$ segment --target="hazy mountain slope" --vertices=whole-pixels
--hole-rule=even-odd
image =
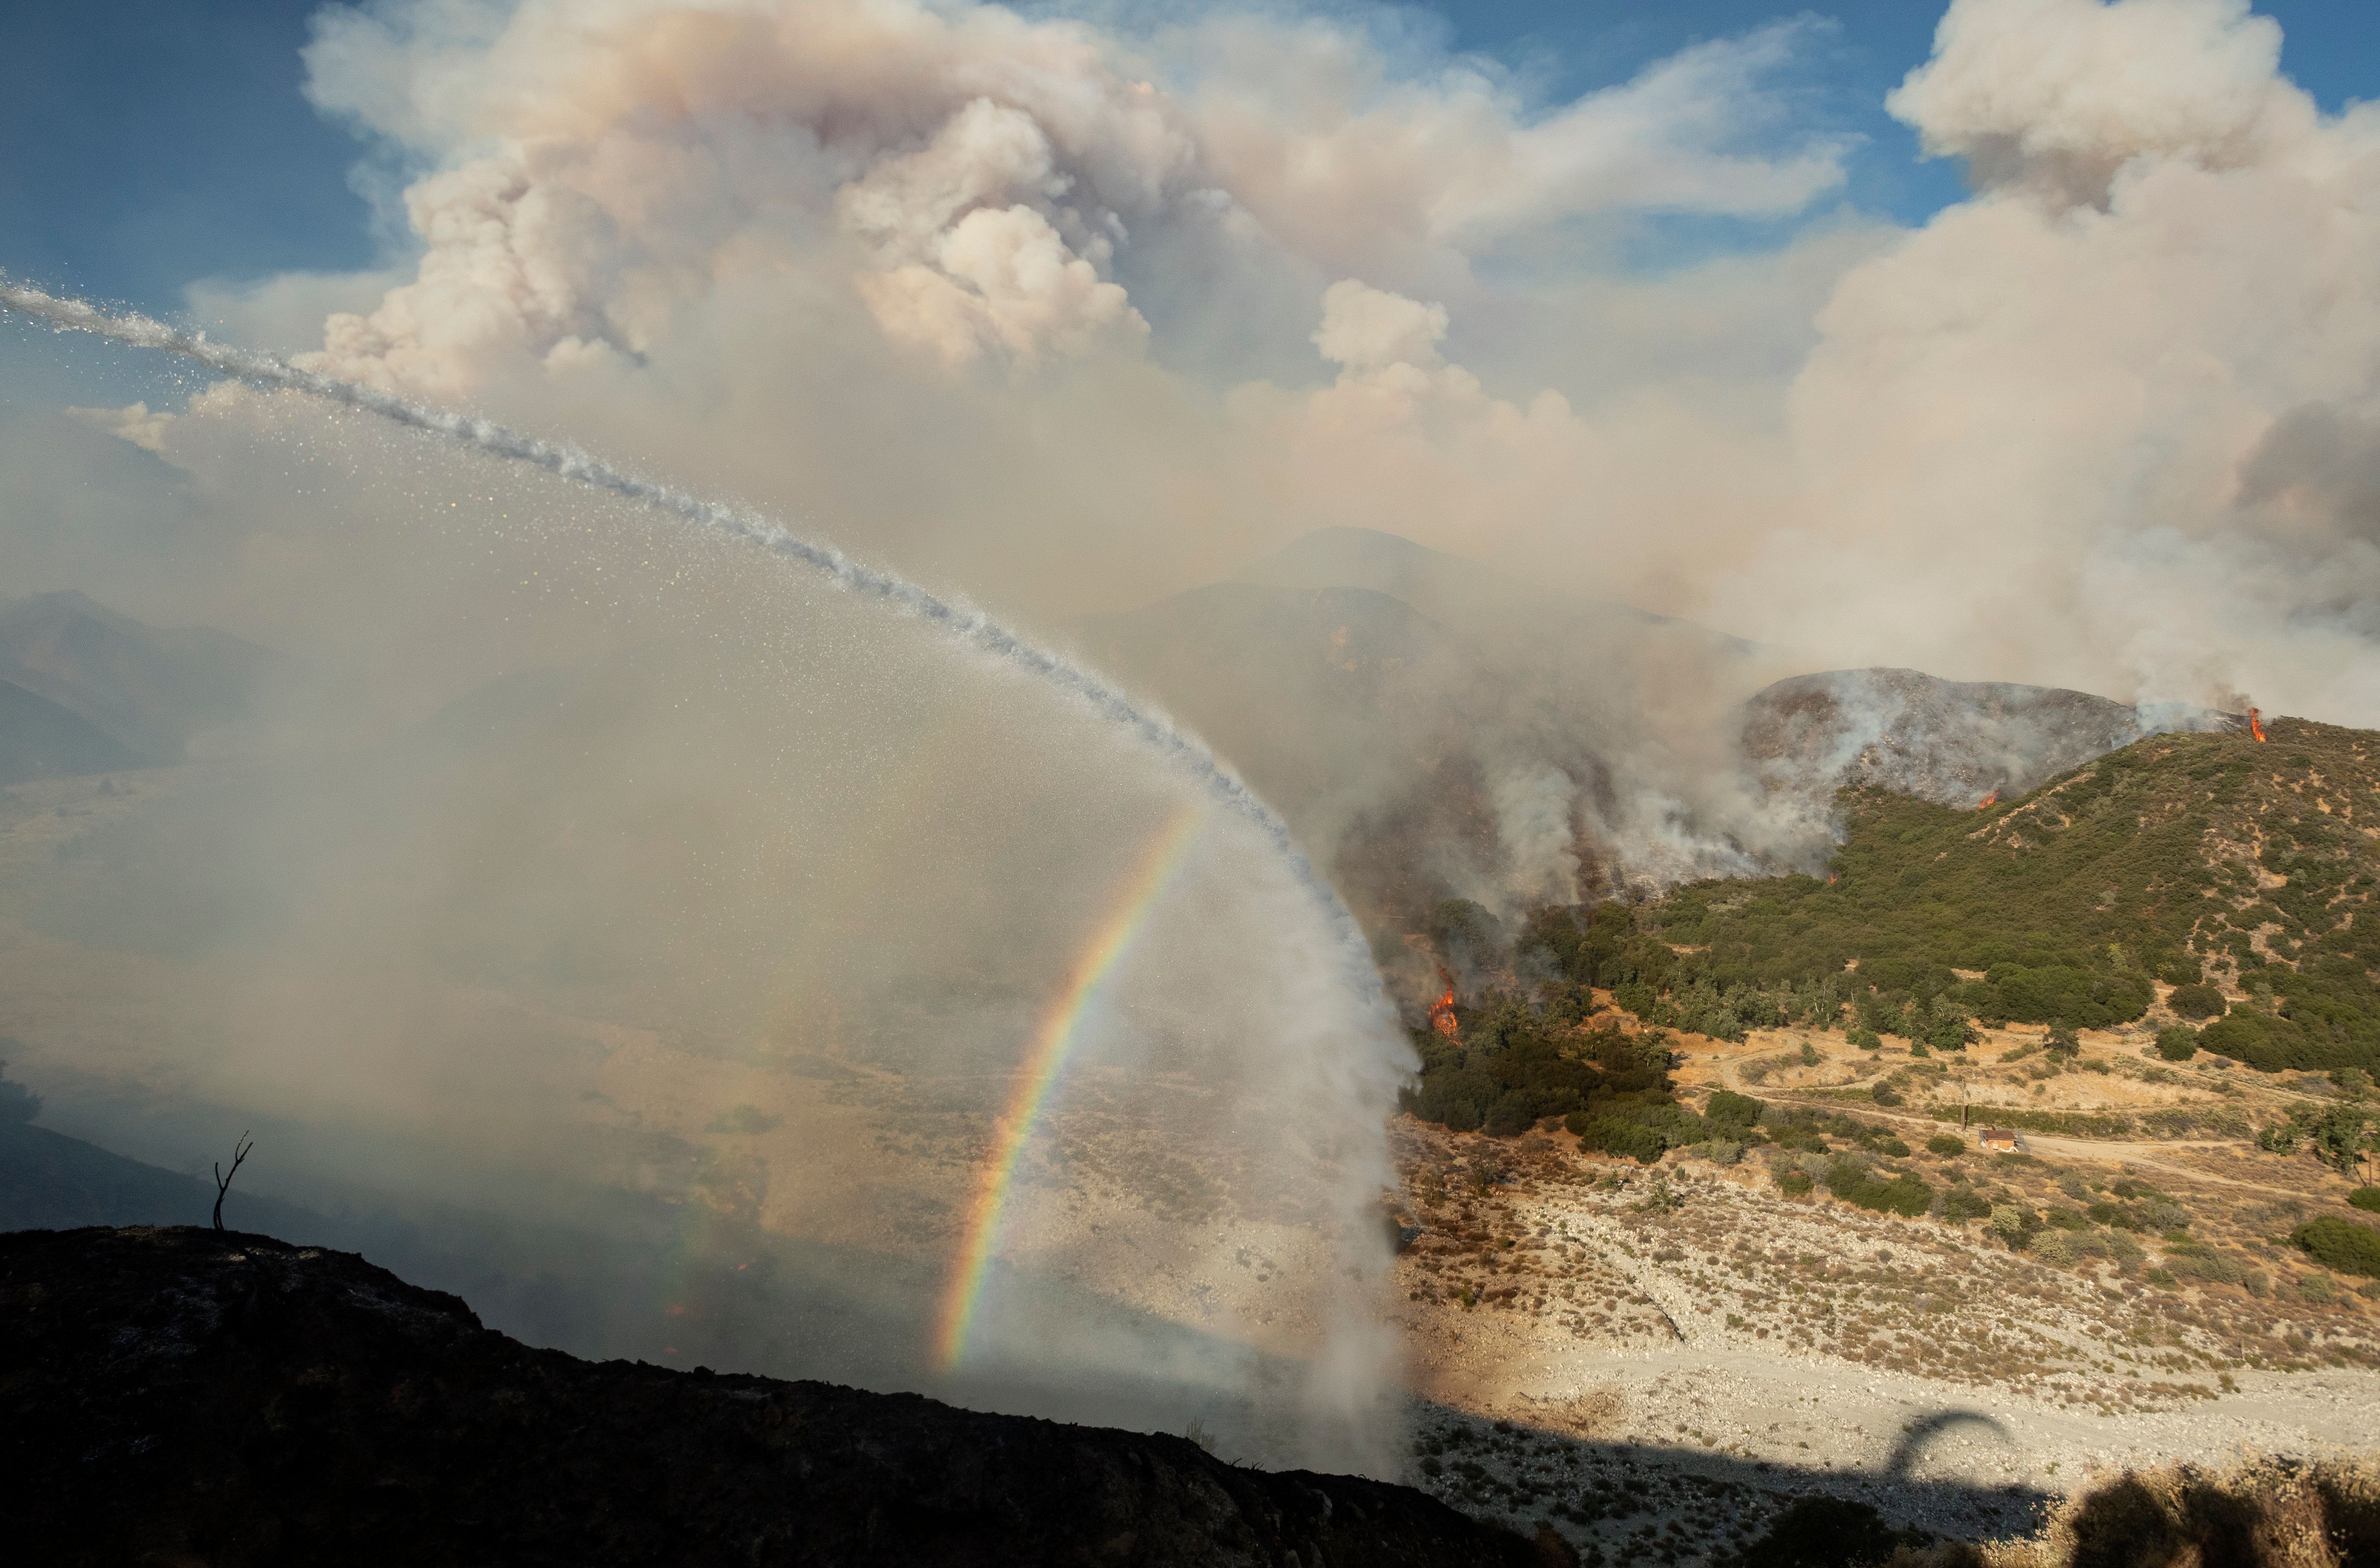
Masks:
[[[140,760],[132,750],[75,711],[12,682],[0,679],[0,787],[33,778],[101,772],[138,765]]]
[[[1598,634],[1610,626],[1676,628],[1680,634],[1738,652],[1750,652],[1756,645],[1621,602],[1548,585],[1524,583],[1480,563],[1448,554],[1379,530],[1341,527],[1310,531],[1235,575],[1236,581],[1269,587],[1362,589],[1393,598],[1443,625],[1475,633],[1501,631],[1511,626],[1516,612],[1524,612],[1538,630],[1571,620]]]
[[[1370,530],[1335,528],[1306,536],[1226,582],[1197,589],[1142,609],[1088,619],[1077,630],[1087,655],[1189,721],[1289,817],[1374,925],[1412,930],[1450,893],[1504,907],[1601,895],[1665,864],[1678,847],[1670,779],[1709,778],[1713,759],[1693,753],[1759,679],[1751,644],[1619,604],[1521,583],[1484,566]]]
[[[1834,795],[1843,785],[1875,786],[1955,806],[2023,790],[2150,732],[2222,728],[2229,716],[2172,707],[2145,711],[2087,693],[2000,683],[1955,683],[1909,670],[1866,669],[1775,676],[1779,651],[1559,586],[1529,583],[1378,531],[1340,528],[1306,535],[1236,576],[1138,610],[1090,618],[1077,631],[1087,655],[1186,719],[1287,816],[1375,929],[1418,931],[1444,898],[1468,897],[1509,918],[1531,906],[1652,892],[1698,879],[1821,866],[1836,842]]]
[[[1828,671],[1790,677],[1762,689],[1744,707],[1743,755],[1772,787],[1834,788],[1873,786],[1950,805],[1971,805],[1991,794],[2021,794],[2075,766],[2155,732],[2227,728],[2245,723],[2199,710],[2168,709],[2145,714],[2136,708],[2079,691],[2002,683],[1957,683],[1901,668]]]
[[[1930,1027],[1976,1017],[2103,1025],[2139,1017],[2166,984],[2210,978],[2228,998],[2229,1016],[2206,1028],[2205,1046],[2261,1067],[2380,1065],[2380,735],[2295,720],[2274,720],[2265,745],[2244,734],[2166,735],[2144,739],[2067,773],[2024,797],[1966,812],[1872,788],[1849,796],[1849,834],[1829,880],[1792,877],[1687,887],[1645,914],[1671,943],[1700,948],[1673,984],[1715,992],[1747,1023],[1820,1005],[1820,987],[1891,1022]],[[1982,979],[1960,980],[1951,970],[1985,971]]]
[[[43,593],[0,606],[0,677],[80,716],[145,764],[176,760],[191,735],[240,719],[275,662],[271,652],[224,633],[200,628],[154,629],[106,609],[79,592]]]
[[[1441,898],[1451,868],[1495,862],[1499,843],[1486,782],[1465,746],[1460,718],[1492,711],[1497,697],[1491,673],[1463,639],[1388,594],[1363,589],[1286,587],[1228,582],[1194,590],[1144,610],[1087,620],[1077,633],[1093,661],[1158,697],[1230,760],[1311,844],[1323,845],[1341,880],[1366,912],[1392,926],[1416,917]]]

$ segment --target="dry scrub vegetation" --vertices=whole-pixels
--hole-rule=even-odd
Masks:
[[[1760,1096],[1768,1111],[1742,1140],[1679,1146],[1650,1164],[1591,1149],[1553,1117],[1516,1137],[1455,1132],[1405,1116],[1396,1123],[1399,1316],[1417,1388],[1429,1398],[1409,1477],[1461,1507],[1558,1532],[1594,1561],[1732,1562],[1801,1500],[1838,1496],[1876,1507],[1903,1557],[1955,1541],[1999,1543],[1991,1562],[2115,1562],[2040,1536],[2059,1497],[2160,1460],[2223,1465],[2255,1453],[2338,1453],[2367,1446],[2380,1391],[2380,1283],[2320,1268],[2289,1237],[2310,1217],[2362,1216],[2346,1203],[2356,1179],[2296,1149],[2260,1148],[2252,1135],[2313,1090],[2230,1069],[2156,1060],[2154,1016],[2127,1030],[2090,1032],[2046,1075],[2039,1029],[1990,1030],[1952,1067],[1822,1035],[1762,1030],[1737,1043],[1679,1036],[1673,1092],[1690,1109],[1721,1090]],[[2015,1108],[2084,1133],[2121,1117],[2124,1137],[2024,1134],[2024,1151],[1990,1154],[1958,1122],[1962,1100],[1975,1127]],[[1847,1161],[1877,1184],[1910,1180],[1931,1195],[1918,1218],[1859,1207],[1831,1195],[1823,1173]],[[2186,1137],[2143,1137],[2143,1122],[2162,1108],[2192,1117]],[[1882,1106],[1867,1087],[1897,1079],[1908,1091]]]

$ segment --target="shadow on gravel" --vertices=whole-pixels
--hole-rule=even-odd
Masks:
[[[2056,1499],[2024,1484],[1987,1485],[1916,1474],[1929,1444],[1949,1432],[1976,1426],[2005,1437],[2002,1425],[1983,1412],[1949,1407],[1911,1423],[1879,1468],[1800,1467],[1694,1448],[1605,1441],[1521,1423],[1487,1421],[1427,1402],[1417,1407],[1415,1469],[1408,1477],[1463,1511],[1505,1521],[1526,1536],[1546,1522],[1579,1548],[1583,1562],[1789,1564],[1883,1562],[1903,1546],[2005,1538],[2038,1532]]]

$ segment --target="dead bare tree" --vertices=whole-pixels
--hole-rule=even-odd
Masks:
[[[236,1144],[234,1164],[227,1174],[218,1162],[213,1166],[218,1191],[212,1213],[213,1229],[220,1232],[225,1230],[222,1214],[223,1201],[233,1178],[253,1146],[248,1133],[244,1131]]]

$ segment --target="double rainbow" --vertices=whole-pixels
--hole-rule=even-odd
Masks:
[[[1178,809],[1143,853],[1114,909],[1074,961],[1065,986],[1041,1019],[1030,1041],[1006,1106],[996,1124],[993,1153],[979,1172],[968,1208],[962,1246],[941,1306],[936,1338],[937,1359],[946,1371],[964,1356],[976,1311],[982,1296],[1002,1213],[1023,1152],[1103,987],[1187,858],[1204,812],[1193,806]]]

